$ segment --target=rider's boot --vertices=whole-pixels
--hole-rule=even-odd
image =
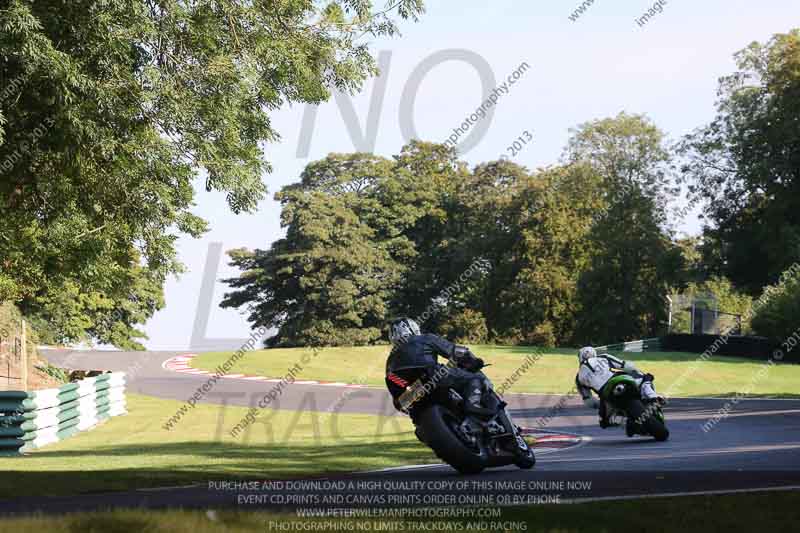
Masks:
[[[420,442],[427,445],[427,443],[422,432],[420,427],[418,425],[415,429],[415,435]]]
[[[658,402],[664,402],[664,397],[656,393],[652,381],[643,381],[641,387],[641,394],[643,402],[647,403]]]
[[[606,402],[601,399],[599,407],[599,424],[601,428],[605,429],[609,427],[613,426],[610,420]]]
[[[469,382],[467,389],[468,391],[465,403],[465,411],[471,414],[484,417],[491,417],[497,414],[498,410],[484,407],[481,402],[483,395],[483,389],[481,380],[476,379]]]
[[[521,428],[512,422],[505,409],[505,402],[501,402],[501,407],[497,414],[497,419],[506,431],[505,445],[507,449],[520,459],[524,459],[526,463],[531,462],[523,468],[531,468],[535,461],[528,445],[521,434]]]

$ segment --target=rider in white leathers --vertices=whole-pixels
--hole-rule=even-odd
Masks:
[[[602,399],[601,392],[606,383],[615,375],[614,370],[623,372],[635,378],[641,390],[642,400],[646,403],[657,401],[663,401],[662,397],[657,394],[652,383],[655,378],[650,374],[643,374],[630,362],[622,360],[609,354],[598,354],[593,347],[583,347],[579,353],[579,368],[576,378],[576,388],[581,395],[586,406],[594,409],[599,408],[600,426],[605,428],[610,425],[608,417],[609,409],[605,401],[597,400],[592,397],[592,390]]]

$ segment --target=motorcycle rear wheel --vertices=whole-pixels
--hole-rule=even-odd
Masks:
[[[653,436],[655,440],[661,442],[666,441],[669,437],[669,431],[663,421],[653,414],[649,414],[642,424],[643,428],[649,435]],[[638,419],[647,412],[647,407],[639,400],[632,400],[629,405],[628,410],[629,418]]]
[[[440,405],[434,404],[420,413],[418,423],[422,428],[426,443],[439,458],[463,474],[477,474],[484,470],[488,452],[479,444],[471,446],[459,432],[457,427],[459,420],[457,416],[448,409]]]

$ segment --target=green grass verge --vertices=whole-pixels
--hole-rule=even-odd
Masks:
[[[768,531],[793,531],[800,516],[800,494],[793,492],[776,492],[763,494],[669,498],[504,509],[500,522],[525,522],[524,529],[517,527],[505,531],[556,531],[561,532],[584,531],[640,531],[650,533],[665,531],[695,532]],[[0,531],[12,531],[16,533],[67,532],[95,532],[100,533],[138,531],[157,533],[185,532],[190,533],[269,531],[357,531],[356,520],[336,519],[322,520],[298,519],[291,515],[261,512],[211,511],[162,511],[120,510],[100,513],[83,513],[64,516],[17,518],[0,521]],[[377,520],[370,522],[370,531],[503,531],[498,528],[479,527],[469,530],[469,524],[481,522],[477,519],[453,521],[434,519],[422,519],[384,525],[379,529]],[[436,523],[441,529],[430,529]],[[451,529],[441,528],[451,523]],[[414,530],[409,522],[417,526]]]
[[[781,397],[800,397],[800,365],[780,365],[770,369],[766,376],[757,377],[764,363],[740,358],[718,357],[696,364],[698,354],[649,352],[623,354],[640,368],[655,375],[657,389],[676,397],[705,396],[731,396],[737,392],[746,392],[752,396]],[[315,379],[384,386],[384,368],[389,346],[366,346],[368,347],[324,348],[305,365],[296,379]],[[520,375],[508,390],[512,392],[565,393],[573,388],[576,369],[576,350],[548,349],[544,355]],[[312,354],[310,349],[293,348],[260,350],[246,353],[229,372],[279,377],[286,375],[287,371],[299,363],[304,353]],[[472,349],[492,365],[484,370],[498,388],[515,373],[527,355],[534,353],[531,347],[477,346]],[[229,359],[232,352],[212,352],[198,355],[191,364],[195,367],[212,371]],[[677,382],[681,385],[672,387]]]
[[[227,433],[246,414],[247,408],[202,404],[189,411],[174,429],[167,431],[162,426],[183,402],[133,395],[128,395],[128,415],[112,419],[94,429],[20,457],[0,458],[0,497],[62,495],[89,492],[204,483],[210,480],[259,479],[378,468],[435,461],[433,454],[416,440],[410,420],[404,417],[382,417],[366,415],[320,413],[312,411],[291,411],[269,410],[244,433],[234,440]]]

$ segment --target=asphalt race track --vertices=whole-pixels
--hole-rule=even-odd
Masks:
[[[665,411],[671,439],[661,444],[646,438],[626,438],[623,428],[600,429],[596,414],[584,407],[576,396],[510,394],[506,396],[514,421],[522,427],[575,434],[584,438],[578,446],[538,453],[536,467],[528,472],[511,467],[489,470],[477,476],[461,476],[446,465],[411,466],[383,471],[352,474],[323,478],[334,485],[321,489],[300,484],[271,491],[242,491],[220,486],[199,486],[56,498],[30,498],[0,502],[0,514],[40,510],[55,512],[123,506],[165,507],[172,506],[203,508],[231,505],[278,508],[308,506],[308,502],[289,498],[293,493],[307,495],[336,492],[336,482],[357,480],[357,490],[346,489],[343,493],[385,494],[384,503],[394,494],[410,495],[430,493],[437,482],[445,493],[459,482],[464,494],[508,493],[508,500],[496,500],[502,504],[551,503],[535,499],[558,495],[561,502],[609,498],[800,487],[800,400],[743,400],[708,433],[700,427],[726,404],[726,399],[672,399]],[[75,368],[128,371],[128,392],[186,401],[209,377],[168,371],[161,365],[179,352],[46,352],[49,361]],[[309,394],[317,411],[338,410],[351,413],[395,414],[385,390],[374,388],[346,389],[342,387],[296,383],[285,389],[273,407],[281,409],[309,409]],[[252,407],[274,384],[233,378],[220,379],[204,401]]]

